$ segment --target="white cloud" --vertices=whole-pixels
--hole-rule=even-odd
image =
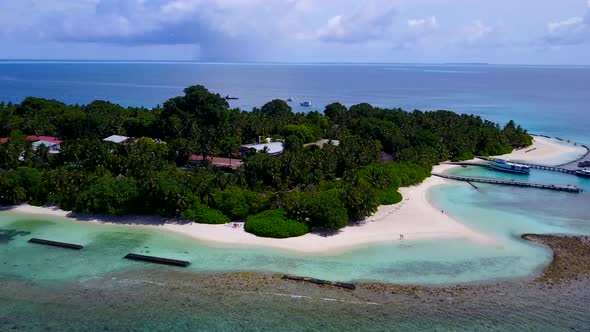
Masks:
[[[536,50],[534,46],[590,44],[590,0],[570,0],[579,4],[578,13],[572,12],[572,6],[562,2],[523,0],[516,3],[505,0],[486,2],[467,0],[0,0],[0,43],[6,58],[21,53],[18,45],[37,47],[33,53],[43,54],[43,48],[37,45],[62,45],[51,48],[52,56],[61,50],[65,57],[71,57],[69,49],[75,45],[80,51],[87,43],[90,56],[102,45],[116,53],[128,47],[139,55],[141,49],[151,49],[154,54],[168,50],[184,51],[198,49],[202,60],[225,61],[305,60],[358,59],[368,58],[392,61],[412,60],[416,54],[424,59],[439,59],[445,54],[460,57],[467,52],[478,52],[477,48],[502,46],[507,57],[519,58],[525,50]],[[506,7],[523,14],[506,15]],[[526,15],[528,8],[535,8],[534,15]],[[563,57],[569,59],[570,54],[564,50]],[[404,49],[404,52],[392,52],[392,49]],[[123,56],[113,53],[114,58]],[[513,60],[521,62],[529,59]]]
[[[208,30],[232,36],[236,36],[274,32],[281,23],[295,13],[301,12],[310,7],[310,0],[277,0],[270,2],[262,0],[62,0],[58,1],[48,0],[20,0],[15,2],[0,0],[0,31],[13,33],[22,36],[34,36],[41,30],[46,38],[53,38],[64,41],[71,40],[75,41],[102,42],[106,41],[117,42],[139,37],[138,42],[152,41],[144,35],[153,34],[158,38],[158,32],[170,30],[171,26],[181,26],[181,30],[168,39],[162,38],[161,43],[192,43]],[[282,25],[281,32],[286,27]],[[290,20],[291,24],[298,23]]]
[[[568,19],[557,22],[552,22],[548,24],[548,29],[550,34],[560,34],[565,32],[572,33],[576,33],[583,29],[585,24],[583,17],[573,17]]]
[[[482,40],[493,31],[493,27],[486,25],[482,20],[475,20],[463,28],[463,40],[468,44],[474,44]]]
[[[303,22],[298,15],[314,7],[312,0],[276,0],[271,2],[263,0],[59,0],[26,0],[12,1],[0,0],[0,35],[7,39],[13,38],[30,42],[97,43],[116,45],[198,45],[206,58],[226,59],[230,56],[243,61],[257,50],[261,52],[269,43],[265,41],[283,38],[294,38]]]
[[[384,38],[392,27],[396,13],[395,9],[390,3],[389,5],[381,1],[367,0],[362,3],[351,15],[336,15],[329,19],[327,23],[316,31],[316,35],[317,39],[328,42],[347,43],[362,43],[374,40],[380,40]]]
[[[416,19],[409,19],[407,22],[407,26],[412,30],[414,30],[429,31],[438,29],[438,22],[436,17],[432,16],[428,18]]]
[[[547,26],[547,33],[544,38],[544,43],[551,46],[557,46],[581,44],[590,41],[590,0],[589,0],[587,6],[584,16],[578,16],[554,22],[550,22]]]

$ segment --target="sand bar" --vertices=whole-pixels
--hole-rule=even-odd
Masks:
[[[560,142],[554,139],[549,139],[544,137],[536,136],[534,138],[533,145],[524,149],[516,150],[509,154],[498,157],[508,159],[525,162],[533,162],[545,165],[556,165],[566,163],[577,159],[585,155],[587,151],[584,147],[577,145],[569,144],[564,142]]]

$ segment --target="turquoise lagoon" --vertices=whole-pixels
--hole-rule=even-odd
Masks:
[[[590,180],[564,174],[534,170],[527,176],[507,174],[477,167],[455,169],[451,172],[464,175],[509,178],[547,183],[574,184],[586,190],[579,194],[478,184],[478,190],[464,183],[457,182],[434,188],[430,194],[431,201],[438,207],[470,227],[493,237],[496,243],[487,245],[463,240],[447,240],[393,241],[353,248],[345,251],[316,254],[305,254],[261,247],[245,247],[202,242],[180,235],[151,228],[121,225],[103,225],[54,217],[23,216],[7,211],[0,213],[0,275],[35,280],[69,280],[93,278],[109,273],[144,268],[144,264],[121,259],[129,252],[170,257],[191,261],[190,270],[200,272],[218,272],[251,271],[287,273],[341,281],[372,281],[409,284],[439,285],[532,277],[552,259],[550,249],[519,239],[523,233],[579,234],[590,235],[590,215],[586,209],[590,200]],[[81,251],[72,251],[35,245],[27,243],[32,236],[82,244],[87,248]]]
[[[543,248],[523,243],[513,244],[520,249],[517,254],[505,246],[484,246],[466,241],[435,240],[408,242],[395,241],[355,248],[344,252],[309,255],[266,248],[229,246],[201,242],[173,233],[127,226],[101,225],[55,218],[41,218],[2,213],[1,227],[4,232],[17,231],[31,233],[16,235],[0,243],[0,271],[3,275],[26,279],[52,281],[94,278],[108,273],[143,268],[145,264],[123,260],[123,256],[129,252],[168,257],[192,261],[190,270],[202,272],[254,271],[289,273],[333,280],[356,280],[401,283],[442,284],[479,281],[494,278],[509,278],[528,275],[549,259],[550,253]],[[86,245],[83,251],[72,251],[30,244],[26,241],[31,237],[56,239]],[[539,257],[532,262],[528,256]]]

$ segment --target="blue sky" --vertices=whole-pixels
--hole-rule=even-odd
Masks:
[[[0,58],[9,59],[159,60],[317,62],[476,62],[531,64],[590,64],[590,0],[308,0],[0,0]]]

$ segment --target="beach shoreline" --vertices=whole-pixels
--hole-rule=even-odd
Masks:
[[[12,207],[8,211],[23,215],[47,216],[65,218],[86,222],[137,227],[144,227],[177,233],[203,242],[250,247],[265,247],[309,254],[329,254],[389,241],[412,241],[432,239],[459,239],[472,241],[484,245],[496,245],[499,241],[488,235],[474,230],[440,210],[429,200],[428,195],[433,188],[450,183],[451,180],[431,176],[420,185],[399,188],[404,200],[396,205],[381,206],[375,214],[367,218],[361,224],[346,227],[336,234],[327,236],[315,233],[311,233],[297,238],[281,239],[262,238],[244,231],[243,227],[228,227],[228,225],[211,225],[192,223],[181,223],[154,216],[132,216],[120,218],[107,216],[83,216],[51,207],[38,207],[27,205]],[[542,137],[535,137],[533,145],[526,149],[517,150],[501,158],[527,161],[559,160],[565,157],[572,158],[577,152],[581,155],[586,152],[583,148],[565,145]],[[433,173],[443,173],[459,166],[446,164],[433,167]]]

